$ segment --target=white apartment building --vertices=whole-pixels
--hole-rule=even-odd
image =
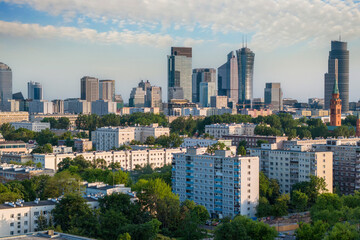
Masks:
[[[247,123],[236,124],[232,123],[234,124],[216,124],[206,125],[205,128],[205,133],[206,133],[217,138],[221,138],[225,135],[246,135],[250,136],[254,135],[254,131],[257,124]]]
[[[16,130],[20,128],[24,128],[35,132],[41,132],[41,131],[46,129],[50,129],[50,123],[48,122],[27,122],[23,121],[25,122],[12,122],[11,124],[15,129]]]
[[[232,145],[232,141],[230,138],[229,140],[223,139],[217,139],[219,140],[213,139],[195,138],[184,138],[181,147],[185,148],[194,147],[207,147],[217,143],[220,142],[225,144],[225,146],[230,146]]]
[[[172,149],[158,149],[136,150],[115,151],[99,152],[70,153],[66,154],[33,154],[33,160],[35,164],[40,162],[44,168],[52,169],[57,171],[58,165],[63,159],[68,157],[73,159],[74,158],[81,155],[87,160],[92,162],[96,159],[104,159],[108,165],[112,163],[119,163],[121,167],[125,170],[132,170],[138,165],[143,167],[149,164],[153,166],[154,168],[163,166],[172,163],[173,153],[180,153],[186,150],[182,148],[174,148]]]
[[[58,203],[58,199],[43,200],[37,199],[32,202],[25,202],[21,200],[14,202],[8,202],[4,204],[0,204],[0,216],[1,220],[0,229],[0,237],[8,236],[12,236],[24,234],[31,232],[37,231],[37,222],[38,218],[41,214],[49,220],[51,215],[51,211],[56,207],[54,206]],[[85,198],[92,209],[98,207],[98,201],[92,198]]]
[[[291,193],[291,186],[296,183],[310,180],[310,175],[314,175],[318,177],[324,178],[329,192],[332,193],[333,179],[333,152],[320,151],[318,152],[308,150],[307,146],[296,145],[286,150],[282,149],[278,149],[276,144],[262,144],[262,148],[250,148],[250,156],[258,156],[260,159],[260,170],[269,178],[278,180],[280,187],[280,191],[283,193]]]
[[[72,147],[60,146],[53,146],[53,153],[71,153],[73,152]]]
[[[255,215],[259,197],[259,157],[243,157],[235,155],[229,150],[217,150],[214,155],[206,153],[206,148],[188,148],[186,153],[182,153],[174,154],[172,174],[173,192],[179,195],[181,201],[188,199],[192,200],[196,203],[205,206],[211,215],[226,216],[233,217],[239,214],[254,217]]]
[[[85,185],[86,187],[85,192],[85,196],[90,196],[101,197],[115,193],[120,193],[132,195],[133,194],[130,187],[125,187],[125,185],[124,184],[120,184],[112,186],[101,182],[96,182],[94,183],[86,183]]]
[[[111,149],[115,147],[116,148],[120,147],[121,145],[128,144],[133,140],[136,140],[142,142],[146,141],[147,137],[152,136],[156,138],[162,135],[169,136],[170,134],[170,129],[167,127],[162,127],[157,124],[152,124],[149,126],[121,127],[105,127],[99,128],[95,131],[92,132],[92,141],[95,146],[97,150],[106,151]]]

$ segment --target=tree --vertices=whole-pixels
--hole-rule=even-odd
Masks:
[[[44,145],[48,143],[50,143],[52,145],[56,145],[58,140],[58,138],[55,134],[48,129],[44,129],[46,130],[43,130],[36,135],[36,140],[39,145]]]
[[[277,235],[277,231],[272,227],[264,223],[260,222],[256,222],[244,216],[236,216],[233,221],[221,224],[215,230],[215,240],[230,239],[244,239],[248,240],[252,239],[263,240],[274,240]]]
[[[304,193],[299,190],[296,190],[292,192],[291,197],[291,202],[293,206],[294,206],[296,210],[301,212],[306,210],[308,205],[308,196]]]
[[[351,225],[347,222],[344,223],[336,223],[335,225],[329,233],[325,238],[327,240],[340,240],[359,239],[360,237],[360,235],[356,227],[357,226]]]
[[[291,197],[287,194],[282,194],[281,196],[277,198],[275,203],[273,207],[273,215],[278,217],[287,215],[288,213],[288,205],[290,198]]]
[[[315,203],[317,198],[318,197],[320,193],[327,192],[326,183],[324,179],[313,175],[310,175],[310,181],[306,181],[297,183],[292,186],[292,191],[299,190],[304,193],[308,196],[308,203],[311,205]]]
[[[145,142],[146,145],[154,145],[155,143],[155,138],[153,136],[149,136],[149,138],[148,136]]]
[[[313,225],[305,223],[301,223],[299,224],[299,228],[295,230],[296,239],[299,240],[320,240],[324,239],[324,237],[329,228],[329,224],[325,223],[321,221],[316,221]]]
[[[118,238],[118,240],[131,240],[131,237],[129,233],[123,233],[125,234],[120,234]]]
[[[80,194],[81,194],[83,189],[83,185],[80,185],[81,180],[79,176],[77,175],[73,175],[68,171],[61,171],[63,172],[56,173],[54,177],[49,179],[46,186],[44,190],[44,195],[47,197],[52,197],[52,198],[56,197],[56,198],[62,195],[75,193]]]
[[[257,143],[257,147],[261,147],[261,144],[267,144],[270,142],[266,140],[258,140]]]
[[[41,212],[39,216],[38,214],[37,220],[37,224],[36,231],[41,231],[46,230],[49,226],[47,219],[46,215],[45,217],[42,211]]]
[[[161,224],[161,222],[156,219],[152,219],[152,220],[143,224],[129,224],[125,226],[122,228],[123,232],[129,233],[131,235],[131,239],[134,240],[142,240],[144,239],[155,240]]]
[[[239,155],[246,156],[246,149],[242,146],[241,145],[239,149],[238,147],[238,151],[237,154]]]
[[[270,204],[266,197],[260,197],[259,202],[256,208],[257,212],[256,211],[256,216],[260,218],[263,217],[271,216],[273,213],[273,208]]]
[[[32,151],[32,153],[53,153],[53,148],[51,144],[48,143],[42,146],[39,146]]]
[[[207,234],[206,235],[206,230],[199,227],[199,226],[202,222],[199,218],[196,213],[191,211],[192,212],[188,212],[185,216],[185,218],[182,223],[182,227],[180,228],[179,229],[179,235],[183,237],[183,239],[188,240],[199,240],[204,238]]]
[[[53,211],[53,215],[56,226],[61,226],[61,229],[66,232],[69,232],[76,229],[79,232],[83,234],[85,233],[89,236],[94,236],[97,229],[97,220],[93,212],[90,208],[86,201],[82,196],[75,194],[68,194],[58,202],[60,203],[56,205]]]

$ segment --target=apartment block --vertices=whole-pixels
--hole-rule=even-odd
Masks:
[[[7,152],[9,153],[2,153],[1,156],[1,162],[4,163],[10,163],[12,162],[22,164],[20,163],[25,163],[29,161],[32,161],[33,158],[31,154],[23,153]]]
[[[31,232],[37,231],[37,224],[38,218],[41,214],[49,220],[51,216],[51,212],[55,207],[58,202],[58,199],[44,200],[37,199],[32,202],[24,202],[23,200],[19,200],[16,202],[7,202],[3,204],[0,204],[0,217],[2,220],[2,224],[0,224],[0,237],[8,236],[12,236],[30,233]],[[99,206],[98,201],[93,198],[85,198],[88,205],[92,208],[96,208]],[[70,239],[76,239],[75,237]],[[36,238],[30,238],[33,239],[38,239]]]
[[[77,152],[83,152],[87,151],[92,150],[93,147],[92,142],[92,141],[85,139],[74,139],[74,147]]]
[[[174,154],[173,167],[172,172],[173,192],[179,195],[181,201],[188,199],[192,200],[196,203],[205,206],[211,215],[233,217],[239,214],[254,217],[256,212],[256,207],[259,197],[259,157],[243,157],[234,155],[230,150],[218,150],[213,154],[206,153],[206,148],[188,148],[186,153],[182,153]]]
[[[18,122],[25,121],[29,121],[29,113],[27,112],[0,112],[0,125],[1,125],[5,123]]]
[[[312,175],[323,178],[327,185],[327,189],[332,193],[333,179],[333,152],[320,151],[318,152],[308,150],[306,146],[296,145],[287,150],[277,148],[276,144],[262,144],[262,148],[254,148],[250,149],[250,155],[259,157],[260,161],[260,170],[269,178],[278,180],[280,187],[280,191],[283,193],[290,193],[292,185],[299,182],[310,180],[310,175]]]
[[[164,127],[160,126],[156,123],[154,123],[148,126],[139,126],[135,127],[135,140],[142,142],[145,142],[147,138],[151,136],[155,138],[157,138],[163,135],[168,136],[170,135],[170,130],[168,127]]]
[[[333,186],[342,194],[354,194],[354,192],[360,190],[360,141],[349,142],[349,139],[331,139],[327,140],[326,144],[314,145],[314,149],[318,151],[328,151],[333,153]]]
[[[267,136],[255,135],[251,136],[245,135],[223,135],[223,138],[232,141],[232,145],[234,146],[238,146],[241,141],[246,141],[247,143],[247,147],[257,147],[258,140],[259,141],[266,141],[271,144],[272,144],[276,143],[279,149],[283,147],[283,141],[285,141],[289,138],[281,136]]]
[[[217,138],[221,138],[225,135],[250,135],[248,136],[254,135],[254,132],[256,125],[251,123],[244,123],[238,124],[232,123],[234,124],[216,124],[206,125],[205,128],[205,133],[206,133]]]
[[[24,128],[35,132],[41,132],[41,131],[46,129],[50,129],[50,123],[48,122],[12,122],[11,124],[16,130],[20,128]]]
[[[0,154],[14,152],[20,153],[24,153],[27,152],[26,143],[22,141],[0,141]]]
[[[187,148],[192,147],[207,147],[217,143],[224,143],[226,147],[227,146],[231,146],[232,144],[231,140],[220,139],[216,140],[217,139],[192,138],[184,138],[181,147]]]
[[[54,170],[50,169],[40,169],[32,167],[25,167],[25,166],[4,163],[0,164],[0,182],[4,183],[10,181],[17,180],[21,181],[26,179],[30,179],[34,176],[42,175],[46,175],[53,176],[54,174]]]

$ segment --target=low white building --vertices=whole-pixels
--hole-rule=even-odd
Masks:
[[[53,153],[72,153],[73,151],[72,147],[62,146],[53,146]]]
[[[246,135],[250,136],[254,135],[254,131],[256,126],[256,124],[248,123],[244,123],[238,124],[232,123],[234,124],[216,124],[206,125],[205,128],[205,133],[206,133],[217,138],[221,138],[225,135]]]
[[[0,217],[1,221],[0,228],[0,237],[8,236],[12,236],[24,234],[31,232],[37,231],[37,221],[39,216],[42,215],[49,220],[51,215],[51,212],[55,207],[58,202],[58,199],[43,200],[37,199],[32,202],[25,202],[21,200],[14,202],[8,202],[4,204],[0,204]],[[85,198],[92,209],[98,207],[98,201],[92,198]]]
[[[101,182],[97,182],[93,183],[87,183],[85,184],[86,188],[85,193],[86,196],[91,196],[100,197],[113,194],[114,193],[133,194],[130,187],[125,187],[125,185],[124,184],[120,184],[112,186]]]
[[[27,122],[23,121],[25,122],[12,122],[11,125],[16,129],[23,128],[36,132],[41,132],[41,131],[46,129],[50,129],[50,123],[48,122]]]
[[[160,126],[156,123],[154,123],[148,126],[139,126],[135,127],[134,131],[135,135],[135,140],[142,142],[145,142],[147,138],[151,136],[155,138],[157,138],[163,135],[168,136],[170,135],[170,130],[168,127],[164,127]]]
[[[181,201],[188,199],[192,200],[196,203],[205,206],[210,214],[215,214],[225,216],[233,217],[239,214],[254,217],[255,215],[259,197],[259,157],[244,157],[235,155],[229,150],[218,150],[213,154],[206,153],[206,148],[188,148],[186,153],[182,153],[174,154],[172,174],[172,186],[173,192],[179,195]]]
[[[227,146],[231,146],[232,144],[232,140],[220,139],[213,139],[195,138],[184,138],[181,147],[185,148],[194,147],[207,147],[217,143],[224,143],[226,147]]]
[[[74,158],[81,155],[88,161],[92,162],[96,159],[104,159],[108,165],[112,163],[119,163],[121,167],[125,170],[132,170],[138,165],[143,167],[149,164],[150,165],[155,168],[164,166],[172,163],[173,154],[183,152],[186,150],[182,148],[174,148],[172,149],[158,149],[136,150],[115,151],[97,152],[72,153],[64,154],[34,154],[33,159],[34,163],[41,163],[44,168],[48,168],[57,171],[58,169],[58,165],[63,159],[68,157],[73,159]]]

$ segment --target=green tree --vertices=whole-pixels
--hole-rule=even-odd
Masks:
[[[42,146],[39,146],[32,151],[32,153],[53,153],[53,148],[51,144],[48,143]]]
[[[257,147],[261,147],[261,144],[267,144],[270,142],[266,140],[258,140],[257,143]]]
[[[149,138],[148,136],[145,142],[146,145],[154,145],[155,143],[155,138],[153,136],[149,136]]]
[[[291,193],[291,202],[293,206],[294,206],[296,210],[301,212],[306,210],[308,205],[308,196],[304,193],[299,190],[296,190]]]
[[[41,212],[39,216],[38,214],[37,220],[37,224],[36,231],[41,231],[46,230],[49,226],[48,221],[46,215],[45,217],[42,211]]]
[[[290,198],[291,197],[287,194],[282,194],[281,196],[277,198],[275,203],[273,207],[273,215],[278,217],[287,215],[288,213],[288,205]]]
[[[310,181],[306,181],[297,183],[292,186],[292,191],[299,190],[304,193],[308,196],[308,202],[311,206],[312,205],[316,202],[317,197],[323,192],[327,192],[326,183],[324,179],[313,175],[310,175]]]
[[[343,223],[336,223],[329,233],[325,238],[325,240],[342,240],[359,239],[360,237],[360,235],[356,227],[357,226],[351,225],[347,222]]]
[[[329,224],[325,223],[321,221],[317,221],[313,223],[313,225],[305,223],[301,223],[299,224],[299,228],[295,230],[296,239],[299,240],[320,240],[324,239],[324,237],[329,228]]]
[[[246,149],[242,146],[241,145],[238,149],[237,155],[238,154],[239,155],[246,156]]]
[[[118,240],[131,240],[131,237],[129,233],[123,233],[125,234],[120,234],[118,238]]]
[[[44,195],[47,197],[51,197],[56,198],[62,195],[75,193],[80,194],[82,193],[83,189],[83,185],[80,184],[81,180],[79,176],[77,175],[73,175],[68,171],[61,171],[63,172],[56,173],[54,177],[49,179],[46,186],[44,190]]]
[[[44,145],[48,143],[50,143],[52,145],[56,145],[58,140],[58,138],[55,134],[48,129],[44,129],[46,130],[43,130],[37,134],[35,139],[39,145]]]

